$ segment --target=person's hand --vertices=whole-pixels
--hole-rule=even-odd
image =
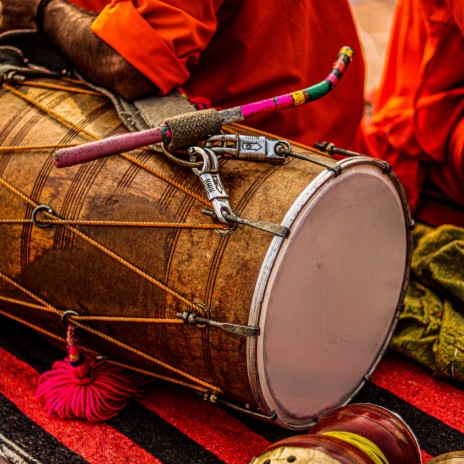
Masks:
[[[39,0],[0,0],[1,7],[0,22],[0,32],[17,29],[36,29],[35,16]]]

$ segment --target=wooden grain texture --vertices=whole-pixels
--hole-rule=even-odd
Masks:
[[[83,240],[67,227],[57,226],[47,229],[40,229],[30,224],[0,226],[0,270],[57,308],[74,310],[83,315],[100,315],[175,318],[178,311],[186,311],[186,305]],[[251,301],[260,269],[272,238],[270,234],[249,228],[240,227],[228,236],[209,230],[78,226],[80,230],[121,257],[193,302],[205,304],[214,320],[247,325]],[[211,220],[201,213],[204,204],[120,156],[114,156],[71,168],[57,169],[52,164],[52,150],[21,151],[0,154],[0,175],[38,204],[48,204],[60,217],[70,219],[206,223]],[[254,405],[255,401],[249,385],[246,361],[246,339],[214,328],[201,329],[191,326],[130,323],[88,322],[91,326],[146,353],[222,388],[227,396]],[[300,193],[323,168],[297,159],[283,166],[226,160],[221,162],[221,172],[234,212],[246,218],[279,223]],[[87,139],[10,93],[2,90],[0,97],[2,112],[0,127],[1,146],[82,142]],[[126,131],[106,98],[36,88],[19,89],[102,138]],[[174,165],[157,154],[138,151],[132,155],[198,193],[203,194],[201,183],[191,170]],[[150,362],[82,331],[81,343],[107,355],[160,373],[167,374]],[[5,310],[61,335],[65,332],[59,317],[15,304],[1,303]],[[0,190],[0,218],[31,218],[33,207],[1,185]],[[33,302],[30,297],[1,280],[0,286],[1,295]]]

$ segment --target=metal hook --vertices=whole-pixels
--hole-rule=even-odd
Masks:
[[[203,162],[198,162],[188,161],[181,159],[178,155],[182,153],[177,153],[170,150],[167,146],[165,142],[161,142],[161,147],[166,157],[177,164],[184,167],[199,168],[203,166]]]
[[[53,224],[41,221],[40,222],[37,220],[37,216],[39,212],[44,211],[49,214],[53,214],[54,212],[52,208],[49,206],[44,204],[38,206],[33,210],[32,215],[32,220],[33,224],[39,228],[46,229],[46,228],[50,228]]]
[[[245,326],[236,324],[221,322],[209,319],[209,315],[206,317],[202,317],[199,313],[194,310],[188,310],[186,311],[177,313],[177,317],[186,323],[203,328],[207,325],[208,326],[219,328],[227,332],[241,336],[248,337],[257,337],[260,333],[260,327]]]
[[[188,149],[192,162],[199,158],[203,160],[201,169],[194,168],[193,171],[199,178],[203,185],[208,198],[211,202],[218,221],[229,224],[224,215],[231,215],[233,212],[229,202],[229,196],[222,182],[219,170],[219,164],[218,159],[213,151],[209,149],[194,146]]]
[[[203,160],[199,164],[200,169],[193,169],[193,172],[198,176],[207,173],[219,173],[219,162],[217,157],[211,149],[194,146],[188,148],[189,155],[192,162],[199,157]]]
[[[61,320],[64,325],[67,325],[67,318],[70,316],[81,316],[76,311],[72,310],[65,310],[61,316]]]

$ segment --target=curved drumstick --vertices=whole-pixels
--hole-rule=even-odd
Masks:
[[[339,82],[352,59],[354,52],[350,47],[344,46],[340,51],[332,69],[325,80],[305,89],[276,97],[219,111],[218,114],[222,125],[239,122],[267,112],[279,111],[298,106],[321,98],[331,91]],[[76,147],[60,149],[55,152],[53,164],[57,167],[66,167],[87,162],[160,142],[168,142],[171,138],[171,128],[165,122],[162,126],[146,130],[124,134],[85,144]],[[192,112],[192,117],[202,112]]]

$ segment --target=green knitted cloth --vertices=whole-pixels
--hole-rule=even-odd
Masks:
[[[464,380],[464,229],[447,225],[435,229],[418,224],[413,233],[414,247],[410,282],[405,300],[405,308],[399,319],[399,323],[391,343],[392,348],[410,357],[431,369],[436,376],[449,377],[462,381]]]

